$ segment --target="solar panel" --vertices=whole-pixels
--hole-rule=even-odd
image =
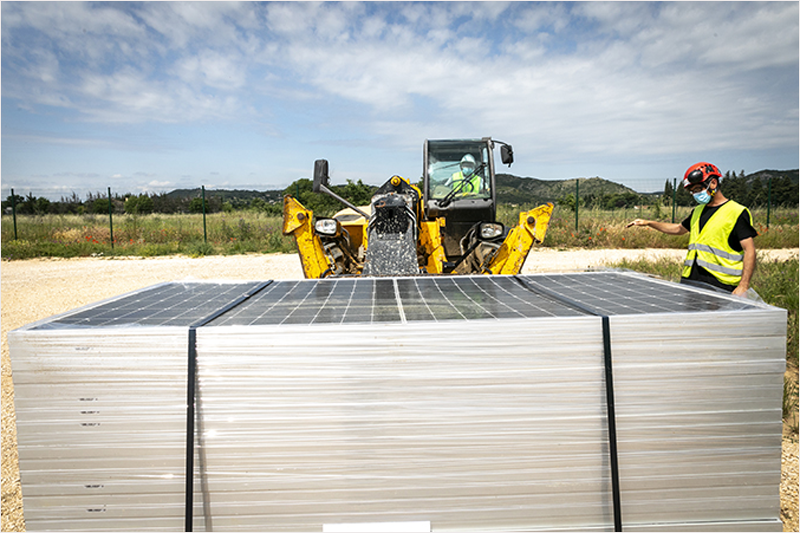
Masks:
[[[738,311],[754,307],[748,300],[706,290],[700,290],[631,273],[615,272],[596,272],[590,273],[529,275],[518,277],[524,284],[533,290],[540,288],[591,309],[596,314],[609,316],[637,314],[724,311]]]
[[[661,281],[629,273],[598,272],[571,274],[545,274],[522,276],[491,276],[380,278],[346,278],[338,279],[275,281],[247,301],[212,322],[214,326],[245,325],[305,325],[495,319],[580,316],[587,314],[618,315],[742,310],[753,306],[746,300]],[[234,283],[208,282],[172,282],[158,285],[92,306],[74,311],[39,324],[32,329],[125,327],[130,326],[170,326],[187,327],[205,318],[258,287],[260,282]]]
[[[214,326],[245,325],[335,324],[388,322],[463,320],[573,316],[584,314],[547,296],[535,295],[512,277],[479,277],[418,278],[308,280],[298,281],[277,281],[241,306],[210,324]]]
[[[157,285],[108,301],[65,314],[37,325],[33,329],[78,328],[95,328],[137,326],[170,326],[187,327],[204,318],[258,286],[261,282],[239,283],[192,282],[186,283],[172,282]]]

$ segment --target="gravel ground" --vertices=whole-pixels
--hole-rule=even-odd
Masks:
[[[23,505],[19,479],[13,399],[13,386],[7,339],[7,332],[29,323],[94,302],[166,281],[211,279],[254,280],[303,278],[297,255],[273,254],[265,255],[217,256],[197,258],[182,257],[46,259],[5,262],[0,267],[2,323],[2,531],[24,531]],[[532,251],[523,269],[523,273],[579,271],[626,259],[666,257],[681,261],[685,250],[593,250],[563,251],[539,249]],[[798,531],[798,443],[784,439],[781,494],[784,531]],[[797,249],[768,251],[767,257],[781,260],[800,255]]]

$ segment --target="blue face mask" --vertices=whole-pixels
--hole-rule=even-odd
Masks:
[[[709,203],[711,199],[711,196],[706,189],[697,193],[693,193],[693,197],[698,204],[704,205]]]

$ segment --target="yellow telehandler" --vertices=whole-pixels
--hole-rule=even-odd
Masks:
[[[426,140],[424,144],[422,191],[403,177],[394,175],[376,191],[369,206],[356,207],[329,189],[328,161],[322,159],[315,162],[312,191],[330,195],[348,207],[329,218],[317,218],[289,194],[284,198],[283,233],[295,236],[305,278],[322,278],[334,276],[385,276],[471,274],[518,274],[532,246],[544,240],[554,204],[548,203],[519,214],[519,224],[510,230],[496,220],[496,185],[493,153],[495,145],[499,145],[502,163],[510,166],[513,162],[513,150],[510,144],[488,138],[452,140]]]

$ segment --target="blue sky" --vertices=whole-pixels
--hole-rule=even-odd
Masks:
[[[31,193],[53,199],[76,192],[163,192],[178,188],[278,189],[312,173],[314,159],[328,158],[334,184],[359,179],[377,186],[396,173],[416,181],[421,172],[424,139],[492,137],[514,144],[516,159],[511,174],[546,179],[600,176],[644,191],[657,190],[695,162],[709,160],[724,170],[798,169],[798,2],[508,2],[325,2],[249,3],[177,2],[111,3],[2,1],[2,196]]]

